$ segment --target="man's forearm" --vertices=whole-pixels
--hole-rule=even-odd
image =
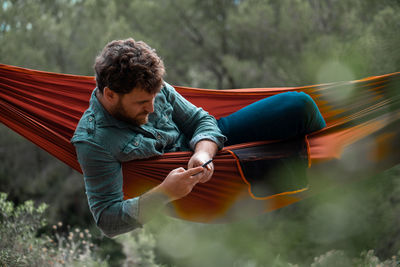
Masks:
[[[159,186],[158,186],[145,193],[139,197],[139,212],[138,221],[142,224],[144,224],[150,220],[165,207],[165,205],[171,201],[169,197],[164,193],[160,190]]]

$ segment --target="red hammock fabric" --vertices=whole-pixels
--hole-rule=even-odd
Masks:
[[[327,123],[327,127],[307,137],[309,166],[321,174],[327,167],[334,168],[337,174],[339,169],[351,174],[383,170],[400,163],[399,142],[400,101],[399,96],[400,72],[355,81],[287,88],[261,88],[226,90],[210,90],[182,87],[175,87],[182,95],[194,104],[203,108],[218,118],[229,114],[255,101],[279,93],[292,90],[307,92],[316,102]],[[87,107],[90,95],[95,86],[94,77],[61,74],[32,70],[0,64],[0,121],[10,128],[50,153],[81,173],[74,148],[69,141],[82,114]],[[172,203],[173,215],[183,219],[204,222],[215,222],[235,218],[251,207],[258,213],[278,209],[298,201],[309,195],[313,188],[281,193],[266,197],[256,197],[252,194],[251,186],[244,176],[233,151],[241,147],[255,147],[269,141],[242,144],[224,148],[214,159],[215,173],[210,182],[197,185],[189,196]],[[186,165],[190,156],[189,152],[166,153],[163,157],[134,161],[123,164],[124,182],[124,194],[126,198],[137,196],[158,184],[174,168]],[[356,159],[356,165],[349,162]]]

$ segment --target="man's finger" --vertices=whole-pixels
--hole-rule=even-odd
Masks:
[[[196,174],[200,173],[205,169],[201,166],[199,166],[197,167],[188,169],[186,172],[186,174],[189,174],[187,175],[192,176]]]
[[[212,169],[212,168],[211,164],[207,164],[209,165],[206,165],[206,168],[211,171]]]
[[[203,176],[202,179],[199,180],[200,183],[204,183],[210,180],[211,176],[210,178],[210,175],[206,175],[208,176]]]
[[[180,167],[173,170],[176,172],[181,173],[186,171],[183,167]]]

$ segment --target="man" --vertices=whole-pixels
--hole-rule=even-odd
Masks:
[[[325,123],[315,104],[307,94],[294,92],[282,94],[259,101],[229,116],[217,120],[200,108],[194,106],[175,91],[173,87],[162,80],[165,73],[163,62],[151,48],[143,42],[137,42],[131,39],[114,41],[108,43],[96,59],[94,67],[96,75],[97,88],[92,93],[89,107],[82,116],[71,141],[75,146],[78,158],[83,171],[89,206],[97,225],[106,235],[111,237],[135,229],[145,223],[166,204],[189,194],[197,183],[204,183],[211,179],[214,169],[212,162],[203,168],[203,164],[212,159],[225,142],[231,144],[249,141],[288,138],[321,129]],[[168,152],[193,150],[193,154],[188,163],[187,170],[182,167],[171,171],[162,183],[140,196],[132,199],[123,200],[121,162],[147,158]],[[243,133],[244,128],[248,129]]]

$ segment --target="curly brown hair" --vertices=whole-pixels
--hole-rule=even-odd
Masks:
[[[130,93],[133,89],[138,87],[150,93],[155,93],[160,90],[165,72],[163,61],[158,56],[155,51],[143,41],[137,41],[131,38],[124,40],[114,40],[107,44],[102,51],[96,58],[94,66],[96,77],[97,86],[102,94],[105,86],[118,93],[123,94]]]

